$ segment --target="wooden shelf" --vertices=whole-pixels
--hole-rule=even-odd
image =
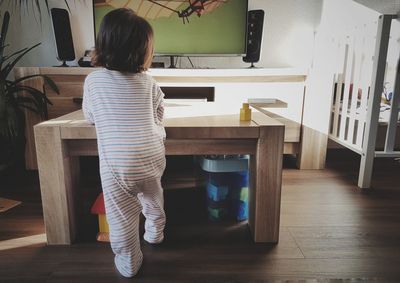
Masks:
[[[163,190],[182,189],[191,189],[203,186],[205,185],[205,176],[201,170],[199,166],[192,156],[167,156],[167,166],[162,179]]]

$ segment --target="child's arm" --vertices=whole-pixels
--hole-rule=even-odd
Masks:
[[[164,116],[164,94],[158,85],[157,85],[155,97],[155,103],[154,107],[155,111],[156,124],[162,125],[163,120]]]
[[[84,92],[83,97],[82,108],[84,115],[85,119],[89,122],[93,124],[94,124],[91,102],[90,96],[89,89],[87,82],[85,80],[84,87]]]

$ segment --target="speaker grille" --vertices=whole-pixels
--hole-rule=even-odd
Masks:
[[[248,12],[247,38],[247,48],[246,55],[243,59],[244,62],[252,63],[260,61],[262,43],[263,31],[264,14],[265,14],[263,10],[252,10]]]
[[[75,59],[75,55],[73,42],[71,29],[68,11],[64,9],[52,8],[51,11],[52,22],[57,51],[57,59],[61,61],[71,61]]]

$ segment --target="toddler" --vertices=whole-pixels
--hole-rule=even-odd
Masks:
[[[88,121],[95,124],[97,135],[101,180],[104,196],[107,218],[110,230],[110,240],[112,249],[115,254],[115,266],[124,277],[133,277],[141,267],[143,256],[140,248],[139,229],[139,216],[142,211],[146,219],[144,239],[151,244],[163,242],[165,221],[165,214],[163,208],[163,192],[160,181],[165,167],[165,131],[162,124],[163,116],[163,93],[153,78],[144,73],[150,66],[153,55],[153,31],[148,22],[129,9],[122,8],[111,11],[104,17],[97,37],[93,61],[94,65],[103,68],[88,75],[84,84],[83,112]]]

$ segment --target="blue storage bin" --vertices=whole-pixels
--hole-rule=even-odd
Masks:
[[[228,198],[229,188],[227,185],[215,185],[209,182],[207,184],[207,198],[215,202],[226,200]]]
[[[240,178],[239,182],[241,186],[236,186],[238,187],[232,186],[231,189],[231,215],[238,221],[243,221],[248,219],[248,196],[249,192],[248,179],[248,173],[246,172],[241,172],[237,174]]]
[[[207,184],[206,188],[207,192],[207,206],[209,218],[214,221],[217,221],[225,219],[230,216],[238,221],[248,220],[248,199],[249,175],[247,170],[248,166],[248,157],[234,157],[230,156],[229,159],[216,157],[210,158],[203,158],[200,160],[200,164],[203,170],[207,172]]]
[[[230,206],[229,199],[222,200],[218,201],[214,201],[208,198],[207,201],[207,207],[209,219],[213,221],[218,221],[227,218],[229,215],[229,208]]]

